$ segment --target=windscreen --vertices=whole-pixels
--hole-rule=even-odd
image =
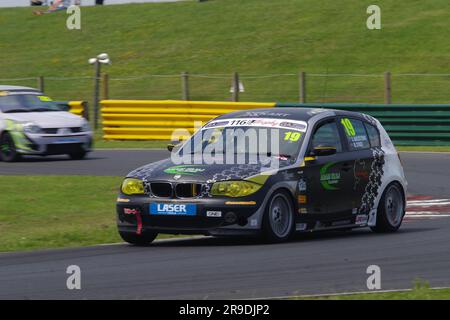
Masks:
[[[40,112],[57,111],[61,111],[60,107],[48,97],[43,95],[29,94],[12,94],[2,93],[0,96],[0,111],[4,113],[29,112]]]
[[[295,162],[298,156],[303,140],[304,133],[306,130],[306,123],[301,121],[289,121],[277,119],[234,119],[211,122],[201,129],[184,145],[179,154],[182,156],[190,155],[206,157],[211,157],[224,163],[257,163],[272,158],[278,159],[281,165],[287,165]]]

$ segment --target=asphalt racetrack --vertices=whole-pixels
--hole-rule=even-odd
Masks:
[[[301,235],[291,242],[273,245],[262,244],[250,239],[230,239],[200,238],[156,241],[151,247],[141,248],[120,244],[71,249],[46,250],[27,253],[0,254],[0,299],[72,299],[77,298],[100,299],[115,298],[176,299],[257,298],[347,292],[352,291],[367,291],[366,281],[368,276],[365,271],[369,265],[378,265],[381,269],[381,282],[383,290],[411,288],[414,280],[419,278],[428,281],[432,287],[450,286],[450,153],[401,153],[409,184],[410,197],[404,223],[399,232],[392,234],[374,234],[368,229],[360,229],[349,232],[335,232]],[[168,152],[163,150],[145,151],[105,151],[93,152],[88,159],[83,161],[72,161],[57,157],[45,159],[30,158],[20,163],[0,163],[0,174],[111,175],[124,175],[135,167],[169,156]],[[81,290],[68,290],[66,286],[66,268],[70,265],[79,265],[82,273]]]

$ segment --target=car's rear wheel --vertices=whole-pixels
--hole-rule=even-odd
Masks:
[[[277,191],[270,199],[267,204],[263,220],[263,235],[266,241],[271,242],[281,242],[285,241],[291,237],[295,228],[293,204],[289,195],[286,191]]]
[[[85,151],[80,151],[78,152],[70,153],[69,156],[72,160],[81,160],[85,158],[87,154],[87,152]]]
[[[14,141],[11,136],[8,132],[6,132],[1,136],[0,141],[0,157],[3,161],[8,162],[12,162],[20,160],[21,156],[17,151]]]
[[[397,183],[393,183],[388,186],[385,190],[380,200],[378,208],[376,226],[370,228],[375,232],[393,232],[397,231],[400,227],[405,213],[405,201],[401,187]]]
[[[158,234],[153,232],[145,232],[139,235],[135,233],[129,232],[123,232],[119,231],[119,233],[121,237],[125,242],[138,246],[146,246],[152,243],[155,238],[156,238]]]

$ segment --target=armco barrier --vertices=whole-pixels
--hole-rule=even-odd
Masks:
[[[204,102],[168,100],[101,100],[104,139],[111,140],[170,140],[174,130],[179,129],[186,129],[192,134],[194,131],[194,121],[200,121],[204,123],[217,116],[226,113],[239,110],[265,108],[275,107],[275,103],[217,102]]]
[[[89,120],[88,103],[85,101],[57,101],[56,103],[64,109],[72,113],[83,117]]]
[[[401,105],[391,104],[387,105],[369,104],[339,104],[327,103],[323,104],[315,103],[298,104],[278,103],[276,107],[302,107],[325,108],[354,111],[365,113],[377,118],[383,125],[389,134],[395,145],[412,146],[446,146],[450,145],[450,105]]]

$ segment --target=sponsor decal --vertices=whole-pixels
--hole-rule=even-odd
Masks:
[[[307,226],[307,224],[305,223],[297,223],[296,226],[296,231],[301,231],[306,230]]]
[[[164,170],[165,173],[179,175],[194,175],[205,171],[205,169],[197,166],[187,165],[180,165],[176,166],[170,167]]]
[[[130,202],[130,199],[124,198],[117,198],[116,202],[117,200],[117,202],[126,203]]]
[[[252,227],[256,227],[258,223],[258,220],[256,219],[251,219],[250,222],[250,226]]]
[[[359,225],[363,225],[367,224],[368,220],[368,215],[357,215],[355,220],[355,224]]]
[[[307,199],[306,195],[299,195],[298,198],[298,203],[302,204],[306,204],[307,203]]]
[[[157,215],[196,215],[196,205],[194,204],[182,204],[162,203],[151,203],[150,206],[150,214]]]
[[[124,208],[123,210],[124,214],[131,215],[139,214],[140,213],[138,209]]]
[[[303,192],[306,191],[307,187],[307,185],[305,179],[304,180],[303,178],[299,180],[298,185],[299,192]]]
[[[264,118],[238,118],[236,119],[229,119],[228,121],[220,120],[211,122],[206,125],[201,129],[203,130],[214,127],[240,127],[244,126],[255,127],[280,128],[289,128],[298,131],[305,132],[307,127],[307,123],[303,121],[292,120],[288,121],[282,119]]]
[[[222,212],[220,211],[206,211],[206,216],[209,217],[220,217],[222,216]]]
[[[44,102],[48,102],[52,101],[52,99],[46,96],[38,96],[38,98],[39,100]]]
[[[340,180],[341,176],[340,172],[329,172],[329,170],[337,163],[335,162],[331,162],[331,163],[324,165],[320,170],[320,181],[323,188],[327,190],[338,190],[339,188],[335,186]]]

